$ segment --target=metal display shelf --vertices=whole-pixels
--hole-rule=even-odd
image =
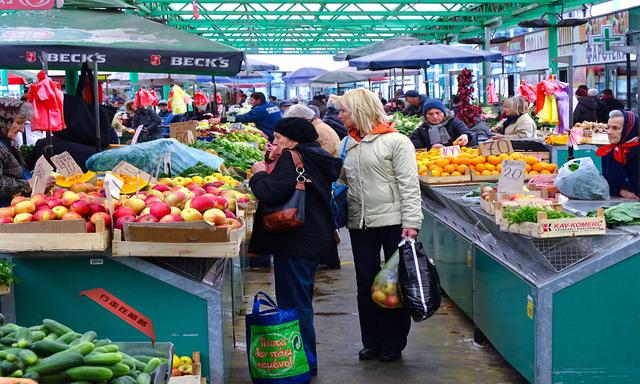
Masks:
[[[636,353],[640,330],[637,325],[640,302],[637,297],[640,286],[637,272],[640,268],[640,226],[608,229],[606,235],[598,236],[546,239],[536,239],[500,231],[493,218],[478,207],[457,202],[463,190],[434,186],[428,194],[423,185],[423,210],[425,217],[420,237],[431,241],[430,251],[440,274],[442,287],[453,301],[474,321],[478,328],[509,363],[532,383],[640,383],[640,356]],[[570,210],[579,213],[617,202],[571,202],[565,206]],[[438,203],[428,201],[431,195],[444,202]]]

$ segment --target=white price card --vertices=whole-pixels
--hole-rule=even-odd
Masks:
[[[50,175],[54,168],[49,163],[44,156],[40,156],[36,163],[34,168],[33,175],[29,182],[32,190],[31,195],[32,196],[39,193],[44,193],[46,188],[47,182]]]
[[[131,141],[131,145],[132,145],[136,144],[142,131],[144,127],[143,125],[139,125],[135,131],[134,135]]]
[[[82,174],[84,173],[80,167],[69,153],[65,151],[64,153],[51,157],[51,161],[54,165],[57,172],[66,177],[68,177]]]
[[[499,177],[498,188],[498,192],[522,192],[525,174],[525,161],[503,160],[501,172]]]
[[[442,157],[445,157],[450,156],[454,157],[458,156],[461,152],[460,146],[455,145],[457,146],[450,146],[442,147],[441,150]]]
[[[145,180],[149,183],[154,184],[157,180],[149,174],[139,169],[133,165],[123,160],[115,166],[112,170],[113,173],[117,175],[121,175],[123,174],[132,177],[136,177],[138,176]]]
[[[115,199],[120,199],[120,191],[123,185],[124,185],[124,181],[114,176],[110,171],[105,174],[104,183],[105,191],[108,190],[109,194],[108,195]]]

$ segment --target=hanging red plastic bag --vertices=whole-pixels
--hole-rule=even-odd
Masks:
[[[44,71],[40,71],[37,76],[37,82],[31,85],[27,95],[27,99],[33,106],[34,113],[30,120],[32,131],[48,131],[53,132],[60,131],[66,128],[63,111],[63,104],[64,96],[60,84],[48,78]]]
[[[499,103],[499,99],[497,95],[495,87],[493,83],[489,83],[489,84],[487,88],[487,93],[488,103],[492,104]]]
[[[207,105],[209,101],[208,100],[205,94],[201,91],[196,91],[193,98],[194,102],[194,104],[200,106]]]
[[[529,84],[526,81],[522,80],[518,88],[520,95],[526,98],[530,103],[534,103],[536,100],[536,92],[534,88]]]
[[[159,103],[156,96],[154,91],[153,93],[146,89],[140,89],[136,92],[134,104],[136,108],[143,107],[145,108],[157,105]]]

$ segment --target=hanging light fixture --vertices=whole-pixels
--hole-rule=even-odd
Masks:
[[[564,10],[564,5],[562,5],[562,9],[560,13],[545,13],[538,19],[524,20],[519,22],[518,25],[523,28],[548,28],[553,25],[544,17],[547,15],[556,15],[557,22],[555,26],[560,27],[574,27],[586,24],[589,20],[586,18],[563,18]]]
[[[491,39],[490,42],[492,44],[498,44],[510,42],[512,39],[511,37],[505,36],[499,36]]]
[[[485,40],[480,37],[475,37],[473,38],[465,38],[458,40],[459,43],[464,44],[469,44],[476,45],[483,44]]]

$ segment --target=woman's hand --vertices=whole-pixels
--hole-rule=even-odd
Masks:
[[[402,239],[406,239],[407,237],[411,238],[415,240],[416,237],[418,232],[417,231],[416,229],[410,228],[403,228],[401,236]]]
[[[620,196],[624,198],[635,200],[640,200],[640,197],[634,193],[628,190],[624,189],[620,190]]]
[[[265,172],[267,169],[267,167],[264,161],[259,161],[261,162],[256,162],[252,167],[252,174],[254,174],[254,175],[259,172]]]
[[[269,154],[269,158],[272,162],[277,160],[281,154],[282,152],[280,148],[278,146],[271,143],[267,143],[266,149]]]
[[[494,134],[496,135],[492,136],[492,139],[498,140],[499,139],[504,139],[505,137],[504,135],[500,134]]]
[[[439,149],[444,147],[444,145],[440,144],[435,144],[431,147],[434,148]]]
[[[469,139],[467,134],[462,134],[454,141],[454,145],[466,146],[469,142]]]

